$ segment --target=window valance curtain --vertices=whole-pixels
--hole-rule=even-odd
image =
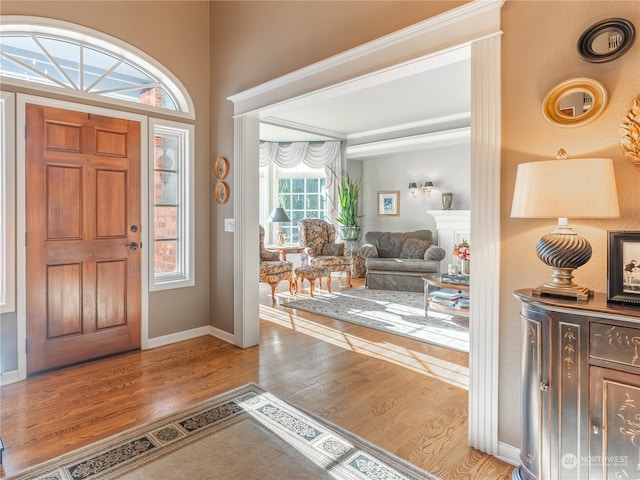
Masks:
[[[327,141],[323,142],[294,142],[288,143],[260,142],[259,166],[263,167],[272,163],[283,168],[293,168],[301,162],[312,168],[324,168],[326,180],[326,189],[329,221],[333,223],[338,213],[337,209],[338,203],[337,193],[338,189],[338,184],[331,170],[339,175],[342,170],[342,150],[340,141]]]
[[[328,141],[324,142],[296,142],[286,143],[260,142],[260,158],[259,163],[261,168],[274,162],[277,166],[284,168],[290,168],[295,166],[302,162],[309,167],[316,168],[341,166],[341,142],[337,141]]]

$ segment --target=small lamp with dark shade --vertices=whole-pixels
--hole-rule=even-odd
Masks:
[[[282,222],[290,222],[290,220],[284,209],[281,207],[276,207],[272,212],[267,221],[279,224],[278,225],[278,244],[281,245],[286,243],[286,237],[283,230],[282,226]]]
[[[573,282],[573,270],[587,263],[592,255],[591,246],[587,240],[576,233],[568,223],[567,218],[619,218],[619,211],[615,179],[612,160],[603,158],[579,158],[534,162],[518,165],[511,216],[515,218],[558,218],[557,228],[538,241],[536,249],[539,258],[552,268],[552,280],[534,289],[533,294],[540,295],[544,294],[573,297],[579,300],[587,300],[592,293],[590,288],[577,285]]]

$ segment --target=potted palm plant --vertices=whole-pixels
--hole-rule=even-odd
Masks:
[[[362,179],[352,180],[348,174],[345,174],[340,177],[332,170],[331,171],[338,182],[338,198],[340,206],[339,216],[335,220],[341,225],[340,230],[342,239],[346,241],[357,241],[360,235],[360,227],[358,224],[358,216],[357,211],[359,200],[360,191],[362,183]]]

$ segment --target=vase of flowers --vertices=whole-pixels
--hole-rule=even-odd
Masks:
[[[470,275],[470,246],[467,240],[463,239],[461,243],[454,245],[453,250],[453,255],[461,259],[461,273],[465,275]]]

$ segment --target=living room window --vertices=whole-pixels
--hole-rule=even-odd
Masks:
[[[274,206],[282,206],[291,220],[291,222],[282,225],[284,232],[289,243],[298,243],[299,239],[298,227],[299,221],[305,218],[326,218],[327,214],[325,187],[326,183],[324,168],[314,168],[308,167],[303,164],[291,168],[276,167],[276,174],[277,188],[276,192],[277,201]]]
[[[260,141],[260,223],[265,227],[267,244],[277,241],[273,237],[274,230],[268,227],[268,218],[275,207],[280,207],[284,209],[291,221],[282,224],[287,243],[299,243],[298,222],[304,218],[318,218],[327,219],[331,216],[329,199],[335,198],[336,182],[332,182],[331,170],[341,171],[341,141],[306,142],[285,142],[281,143]]]
[[[150,156],[150,200],[152,205],[151,212],[152,218],[150,239],[152,239],[152,269],[151,290],[160,290],[194,285],[194,248],[193,185],[194,179],[193,170],[193,126],[150,118],[151,135]]]

